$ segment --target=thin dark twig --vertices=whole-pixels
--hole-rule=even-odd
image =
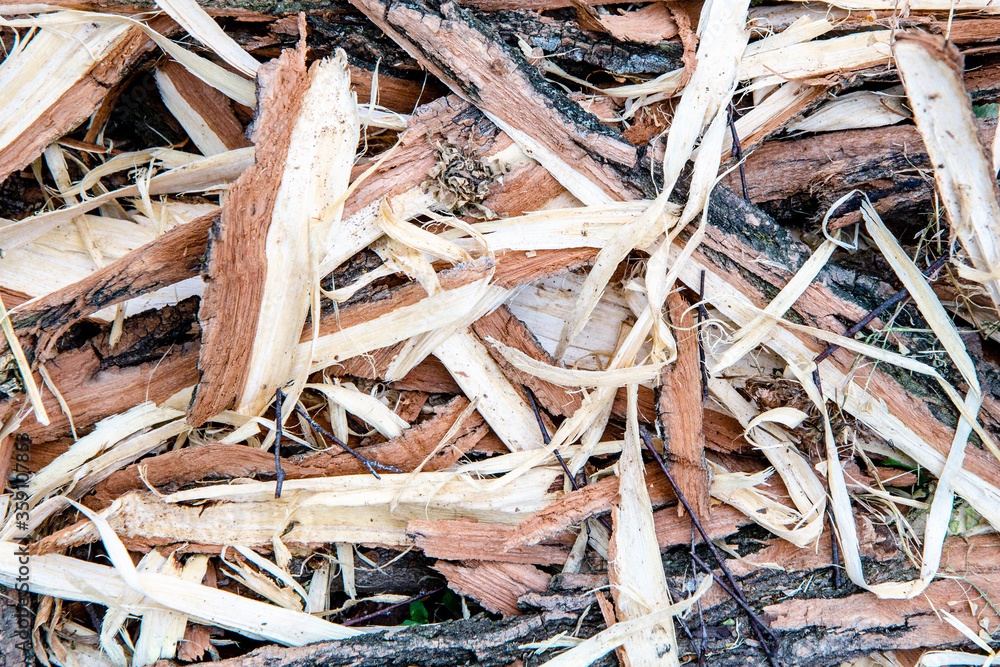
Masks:
[[[527,395],[541,432],[543,442],[546,446],[550,444],[551,440],[544,422],[533,391],[526,385],[521,384]],[[563,469],[565,474],[569,480],[574,491],[580,488],[562,456],[558,450],[554,450],[555,456]],[[610,532],[612,532],[612,526],[603,516],[596,519]]]
[[[91,621],[93,629],[100,633],[102,624],[102,619],[98,617],[97,611],[94,604],[88,602],[84,602],[84,607]]]
[[[677,615],[676,620],[678,621],[683,632],[690,642],[701,666],[704,663],[703,652],[704,645],[697,639],[687,624],[683,617]],[[673,600],[678,600],[685,596],[668,582],[668,590]]]
[[[702,385],[702,397],[703,405],[707,400],[709,391],[708,386],[708,372],[706,358],[706,354],[703,342],[703,332],[702,325],[708,318],[707,310],[704,304],[705,294],[705,270],[702,270],[700,275],[699,296],[699,301],[697,310],[698,322],[697,336]]]
[[[904,288],[877,307],[860,320],[845,333],[845,337],[850,338],[857,334],[860,330],[869,324],[877,317],[909,296],[908,290]],[[813,382],[822,395],[822,386],[818,367],[819,363],[826,359],[838,349],[838,345],[830,344],[813,360],[816,365],[812,374]],[[946,255],[937,259],[923,272],[925,276],[930,277],[949,259]]]
[[[759,618],[754,611],[745,600],[741,598],[741,592],[731,589],[712,569],[707,563],[695,554],[692,554],[692,558],[699,567],[708,574],[712,576],[715,581],[726,594],[748,615],[752,622],[750,624],[752,628],[758,628],[758,622],[760,628],[767,632],[773,642],[778,642],[773,633]],[[760,634],[755,632],[763,647],[769,645],[762,639]],[[769,652],[769,659],[771,655]]]
[[[888,300],[870,312],[863,318],[854,325],[845,333],[845,337],[851,338],[855,335],[863,328],[873,321],[877,317],[909,296],[909,291],[905,288],[895,294]],[[947,260],[947,256],[940,257],[923,272],[925,276],[931,277]],[[816,364],[828,358],[839,346],[831,344],[813,360]]]
[[[294,410],[300,415],[316,430],[335,444],[358,460],[376,479],[381,479],[374,468],[388,472],[397,473],[405,472],[393,466],[382,464],[374,460],[368,458],[355,451],[315,421],[311,417],[302,407],[296,404]]]
[[[397,473],[405,472],[394,466],[379,463],[360,454],[351,448],[312,419],[304,409],[296,405],[296,412],[305,418],[310,425],[345,451],[350,454],[355,458],[378,479],[380,479],[379,475],[375,472],[375,468],[388,472]]]
[[[692,521],[718,564],[730,586],[724,586],[715,574],[708,569],[723,588],[744,610],[749,616],[753,630],[773,667],[778,667],[780,663],[775,651],[777,643],[777,638],[771,630],[750,607],[738,584],[721,557],[716,548],[666,467],[662,458],[653,445],[650,435],[645,426],[640,424],[640,435],[647,448],[651,453],[673,488],[680,502],[690,516]],[[691,557],[704,566],[703,562],[693,552]],[[765,641],[764,634],[769,637]]]
[[[728,121],[731,133],[733,144],[733,153],[739,164],[739,171],[741,182],[743,197],[749,203],[751,203],[743,163],[742,164],[743,156],[740,140],[735,125],[733,110],[734,108],[731,102],[728,109]]]
[[[679,624],[684,634],[690,642],[700,662],[702,661],[702,658],[699,646],[695,639],[694,635],[691,631],[686,622],[679,614],[675,619]],[[679,591],[668,582],[667,587],[673,600],[680,600],[683,596],[680,590]]]
[[[698,614],[700,631],[698,656],[699,662],[699,667],[705,667],[704,655],[705,653],[707,641],[707,630],[704,618],[701,600],[700,599],[696,602]]]
[[[439,587],[439,588],[414,596],[406,600],[391,605],[383,609],[352,620],[343,621],[340,625],[352,626],[380,616],[385,615],[398,608],[445,590],[446,587]]]
[[[827,506],[826,517],[830,529],[832,550],[831,559],[832,558],[834,586],[836,590],[840,590],[843,584],[840,564],[839,547],[836,531],[834,530],[835,522],[831,510]]]
[[[279,387],[276,391],[275,402],[276,420],[274,451],[276,475],[276,482],[275,499],[280,498],[284,479],[285,479],[285,473],[281,465],[281,457],[280,452],[282,437],[282,403],[285,396]]]

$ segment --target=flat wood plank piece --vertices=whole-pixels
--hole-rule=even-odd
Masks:
[[[529,564],[522,564],[482,561],[472,563],[466,566],[445,562],[438,562],[433,567],[447,577],[450,588],[461,595],[471,597],[489,611],[501,614],[505,617],[520,615],[521,611],[517,607],[518,598],[527,593],[545,591],[552,576]]]
[[[205,274],[206,286],[199,314],[202,330],[202,344],[198,365],[202,375],[189,414],[189,422],[196,425],[232,406],[242,392],[247,380],[254,338],[261,309],[267,272],[266,240],[281,182],[294,123],[288,121],[299,114],[307,83],[304,49],[296,51],[286,50],[275,63],[262,66],[259,76],[258,113],[254,126],[255,161],[231,187],[218,225],[212,231]]]
[[[352,0],[352,4],[361,11],[407,52],[455,92],[504,123],[525,133],[547,150],[550,154],[600,188],[608,197],[618,200],[634,199],[638,194],[612,165],[628,172],[636,163],[636,148],[600,124],[598,120],[585,112],[529,66],[520,54],[493,36],[490,28],[478,20],[468,11],[449,1],[441,4],[440,13],[419,2],[368,0]]]
[[[677,360],[663,369],[657,410],[664,437],[664,454],[672,476],[698,519],[703,522],[709,518],[711,505],[710,501],[708,472],[704,454],[705,438],[703,430],[702,383],[697,329],[689,302],[677,292],[672,292],[667,297],[668,314],[676,338]],[[682,513],[684,508],[678,504],[678,512]]]

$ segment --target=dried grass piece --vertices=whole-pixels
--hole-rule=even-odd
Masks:
[[[232,72],[209,60],[190,52],[157,32],[144,23],[129,17],[118,15],[83,11],[70,10],[38,16],[28,19],[4,21],[4,25],[15,27],[56,26],[93,23],[99,26],[134,27],[142,30],[146,37],[174,59],[182,64],[196,76],[238,102],[252,108],[255,104],[254,87],[252,83],[238,74]]]
[[[740,64],[740,80],[754,79],[754,87],[762,87],[784,83],[786,81],[816,79],[845,72],[870,68],[889,63],[892,56],[890,45],[892,30],[877,30],[849,34],[844,36],[787,45],[753,54],[742,60]],[[827,21],[818,21],[819,28],[829,29],[830,25]]]
[[[49,420],[30,366],[15,332],[11,324],[9,314],[0,299],[0,324],[9,350],[17,367],[20,378],[20,383],[29,398],[36,421],[43,426],[49,425]]]
[[[799,514],[795,521],[784,525],[775,525],[782,537],[797,546],[804,548],[814,543],[823,530],[827,493],[815,470],[796,448],[792,439],[783,432],[771,426],[768,422],[779,421],[773,410],[765,414],[758,414],[756,410],[728,381],[712,378],[709,382],[709,387],[714,397],[736,417],[745,430],[747,440],[761,451],[781,478],[789,495]],[[756,515],[749,518],[756,520],[761,518],[754,505],[751,509]]]
[[[935,170],[935,181],[951,222],[952,235],[960,240],[972,263],[972,268],[959,265],[959,273],[964,278],[982,283],[992,299],[994,307],[1000,309],[1000,205],[995,177],[979,138],[975,120],[963,81],[963,58],[955,47],[942,38],[918,32],[908,32],[898,36],[893,51],[917,125]]]
[[[618,388],[630,384],[647,383],[658,377],[664,363],[641,366],[629,366],[625,368],[603,371],[574,370],[562,368],[533,359],[526,354],[493,338],[486,338],[488,342],[503,355],[505,359],[520,371],[554,384],[569,387],[591,387]]]
[[[292,547],[306,548],[321,543],[374,543],[404,547],[412,544],[405,530],[408,520],[464,516],[498,524],[517,524],[527,515],[548,505],[556,495],[548,489],[562,472],[543,468],[531,470],[502,485],[485,483],[469,475],[448,471],[383,476],[379,480],[367,474],[285,481],[280,499],[274,499],[274,482],[254,482],[236,485],[224,484],[178,492],[164,497],[132,492],[121,497],[101,514],[134,549],[147,549],[153,546],[181,543],[223,546],[228,544],[272,548],[275,534]],[[49,535],[32,548],[43,553],[98,540],[98,532],[92,524],[83,522]],[[223,501],[192,506],[180,503],[211,499]]]
[[[893,88],[876,93],[869,91],[857,91],[841,96],[822,105],[806,118],[788,127],[791,132],[829,132],[863,128],[882,127],[898,123],[909,118],[911,114]]]
[[[392,345],[406,339],[465,319],[468,312],[481,302],[485,294],[491,289],[487,278],[478,280],[474,279],[483,275],[487,263],[457,268],[455,276],[449,276],[452,289],[445,289],[432,296],[410,299],[418,291],[423,292],[422,287],[416,286],[416,290],[408,290],[394,303],[386,304],[375,301],[379,313],[360,313],[350,321],[345,318],[331,318],[332,332],[324,332],[313,342],[300,343],[295,352],[292,375],[296,375],[304,367],[314,372],[344,360]],[[361,306],[360,311],[368,310]]]
[[[709,370],[710,375],[717,375],[762,343],[776,323],[794,304],[810,285],[829,260],[839,244],[834,240],[827,240],[816,250],[765,308],[764,313],[742,327],[729,338],[733,344],[720,356]]]

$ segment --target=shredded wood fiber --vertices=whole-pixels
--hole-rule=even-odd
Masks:
[[[0,6],[0,308],[4,337],[0,368],[0,593],[0,636],[22,638],[0,647],[0,665],[35,654],[43,665],[395,665],[911,665],[981,664],[995,657],[1000,609],[1000,373],[999,20],[990,2],[874,1],[754,4],[739,0],[612,5],[590,0],[348,0],[300,3],[301,13],[258,12],[238,3],[157,0],[157,8],[87,1]]]

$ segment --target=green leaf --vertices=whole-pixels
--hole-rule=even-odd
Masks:
[[[976,118],[985,118],[998,117],[998,112],[1000,112],[1000,104],[992,103],[993,104],[975,105],[972,107]]]
[[[429,614],[427,609],[421,600],[415,600],[410,603],[410,613],[412,624],[426,624],[429,620]]]
[[[450,590],[446,590],[443,596],[442,603],[448,611],[456,617],[461,617],[461,602],[459,597]]]

